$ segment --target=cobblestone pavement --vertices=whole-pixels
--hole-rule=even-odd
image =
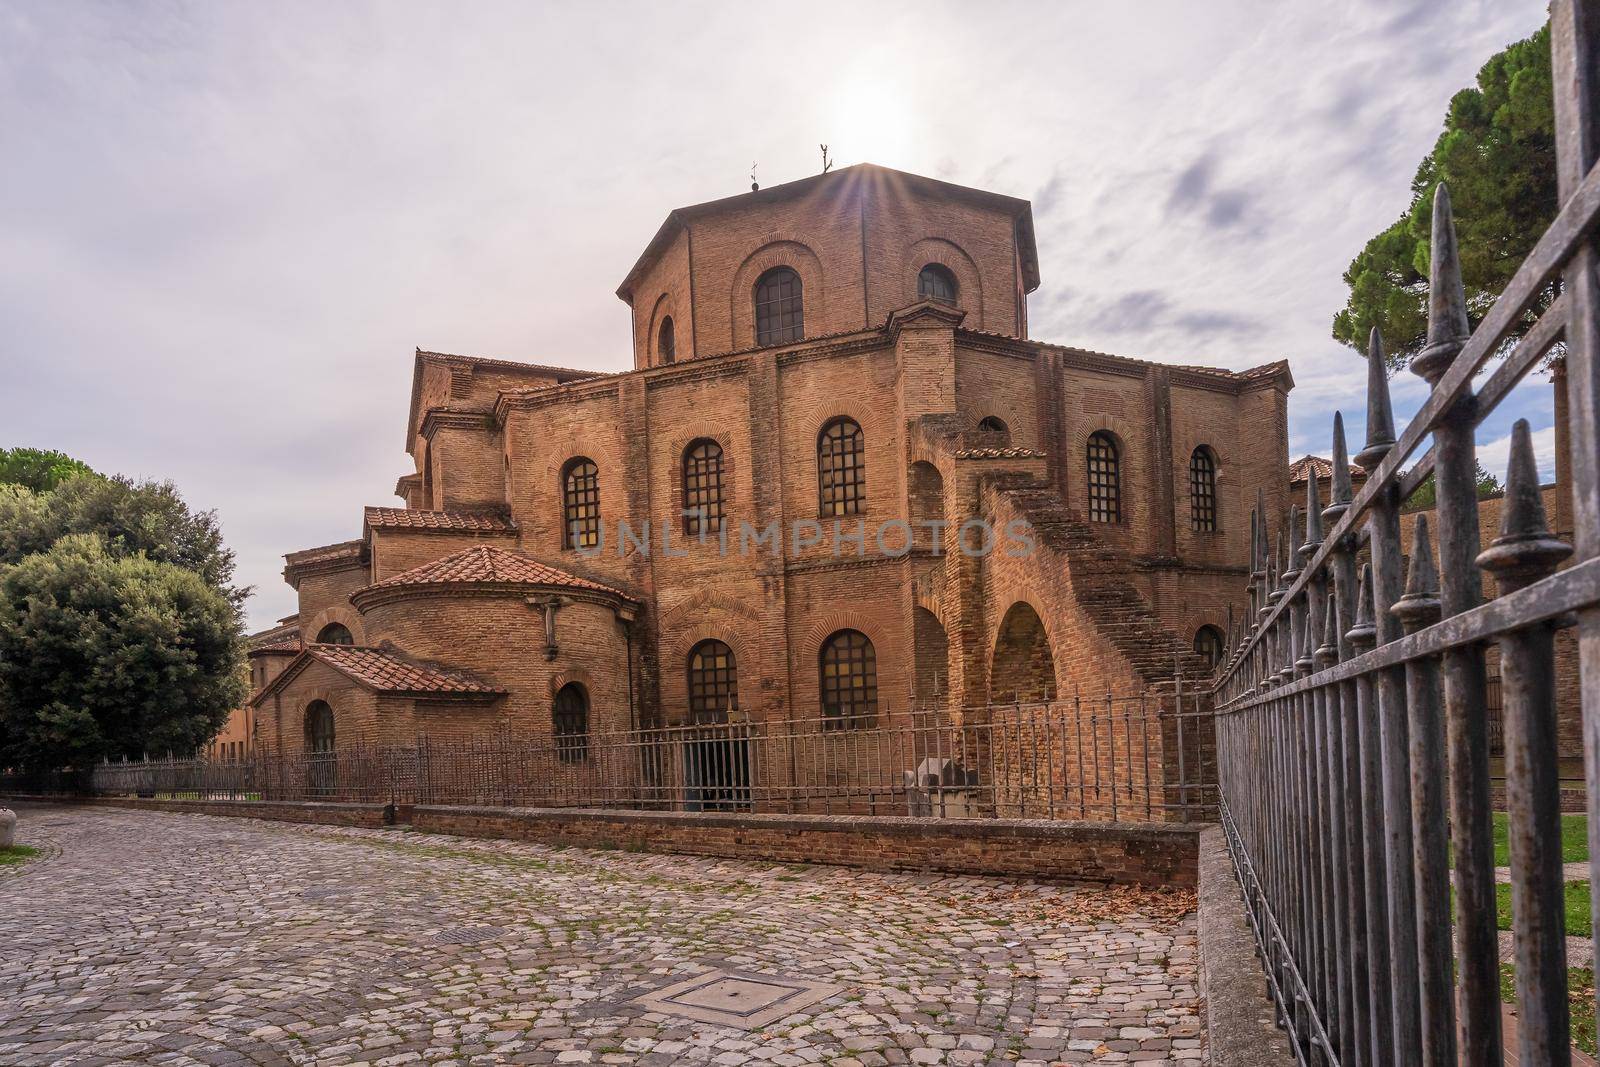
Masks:
[[[575,850],[381,830],[330,828],[100,808],[21,806],[19,842],[45,847],[46,857],[0,874],[0,1064],[41,1064],[741,1063],[866,1065],[1200,1061],[1194,916],[1163,918],[1159,899],[1110,921],[1085,920],[1085,909],[1114,898],[1102,890],[983,878],[874,874],[844,869]],[[754,1032],[654,1012],[633,1000],[711,968],[826,981],[843,991]]]

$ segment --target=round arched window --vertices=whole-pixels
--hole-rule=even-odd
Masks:
[[[877,709],[877,687],[875,649],[869,638],[859,631],[847,629],[833,633],[824,644],[819,657],[821,706],[825,728],[834,729],[866,728],[873,725]]]
[[[804,337],[802,283],[798,273],[788,267],[776,267],[764,273],[757,282],[754,293],[754,308],[757,345],[777,344],[800,340]]]
[[[697,644],[690,653],[687,669],[690,721],[695,725],[727,722],[731,712],[738,708],[736,659],[733,650],[723,641],[708,639]]]
[[[657,344],[658,357],[661,363],[669,364],[675,361],[675,329],[672,317],[668,316],[661,321],[658,333]]]
[[[350,645],[354,644],[353,636],[350,630],[343,624],[336,622],[331,622],[322,628],[317,634],[316,643],[325,644]]]
[[[588,759],[589,703],[586,691],[580,683],[572,682],[562,687],[556,695],[552,714],[555,745],[558,758],[564,763],[577,763]]]
[[[953,305],[957,302],[958,286],[953,273],[943,265],[934,263],[923,266],[918,277],[918,299]]]
[[[1225,654],[1226,640],[1220,629],[1211,625],[1204,625],[1197,630],[1193,643],[1194,651],[1204,659],[1209,669],[1214,671],[1221,663]]]

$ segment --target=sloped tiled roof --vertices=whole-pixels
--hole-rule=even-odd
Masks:
[[[493,695],[506,692],[466,673],[436,665],[410,661],[386,650],[352,645],[313,644],[306,647],[307,654],[378,692]]]
[[[623,595],[620,590],[570,573],[521,554],[489,545],[478,545],[387,578],[367,588],[381,589],[424,584],[491,583],[570,587]]]
[[[1314,454],[1308,454],[1289,464],[1289,475],[1291,484],[1306,481],[1309,472],[1313,472],[1318,480],[1332,478],[1333,465],[1331,460]],[[1353,481],[1365,478],[1365,470],[1352,464],[1350,470]]]
[[[475,532],[509,532],[516,528],[504,514],[490,511],[439,511],[386,507],[366,507],[365,522],[369,528],[392,528],[426,530]]]
[[[359,539],[305,549],[285,554],[285,560],[290,566],[302,565],[349,557],[359,556],[364,543]]]
[[[260,645],[254,645],[249,648],[248,655],[269,654],[295,654],[302,650],[298,640]]]

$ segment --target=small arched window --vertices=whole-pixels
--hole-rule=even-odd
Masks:
[[[990,415],[985,417],[980,420],[977,427],[980,432],[1003,434],[1009,432],[1007,424],[999,417]]]
[[[335,734],[333,710],[327,702],[316,699],[307,706],[305,723],[306,747],[311,754],[325,754],[332,753],[334,749]]]
[[[858,514],[865,511],[865,478],[864,435],[859,425],[853,419],[841,417],[827,423],[818,439],[819,512],[824,517]]]
[[[1193,531],[1210,532],[1218,529],[1218,515],[1216,485],[1216,458],[1209,447],[1202,445],[1193,450],[1190,460],[1191,523]]]
[[[738,708],[736,659],[734,653],[728,645],[718,640],[710,639],[698,643],[690,653],[687,670],[690,722],[696,725],[728,722],[731,713]]]
[[[1209,625],[1203,625],[1195,633],[1193,645],[1194,650],[1206,663],[1209,669],[1214,671],[1221,663],[1225,653],[1226,639],[1219,628]]]
[[[683,504],[684,530],[687,535],[694,536],[721,531],[723,521],[723,450],[715,440],[702,439],[692,443],[685,452],[683,459]]]
[[[343,624],[336,622],[332,622],[323,627],[319,632],[316,638],[316,643],[343,645],[354,645],[352,632]]]
[[[789,267],[776,267],[762,274],[755,285],[754,302],[757,345],[772,345],[801,340],[804,336],[802,283],[798,274]]]
[[[1095,521],[1113,523],[1120,522],[1122,516],[1120,496],[1120,460],[1117,442],[1112,435],[1104,431],[1097,431],[1089,437],[1087,445],[1087,486],[1090,518]]]
[[[819,657],[821,706],[825,729],[858,729],[873,726],[877,709],[877,687],[875,650],[871,641],[860,631],[848,629],[835,632],[823,644]]]
[[[922,267],[918,277],[918,300],[930,300],[945,304],[954,305],[957,301],[958,286],[955,277],[949,269],[941,264],[932,263]]]
[[[675,329],[673,319],[669,316],[663,318],[658,331],[657,342],[657,350],[659,361],[663,364],[673,363],[675,359]]]
[[[563,470],[563,548],[585,549],[597,547],[600,543],[600,516],[597,465],[590,459],[578,457],[568,461]]]
[[[557,756],[563,763],[577,763],[586,760],[588,755],[589,715],[589,702],[586,692],[581,684],[573,682],[565,685],[557,692],[553,707],[553,732]]]

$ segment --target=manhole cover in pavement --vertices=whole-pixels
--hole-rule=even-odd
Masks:
[[[842,991],[842,987],[814,981],[743,972],[713,970],[637,998],[635,1002],[655,1011],[700,1021],[747,1029],[763,1027]]]
[[[503,932],[502,928],[490,926],[479,926],[477,927],[463,927],[447,928],[433,935],[432,940],[438,944],[469,945],[487,942],[499,939]]]

